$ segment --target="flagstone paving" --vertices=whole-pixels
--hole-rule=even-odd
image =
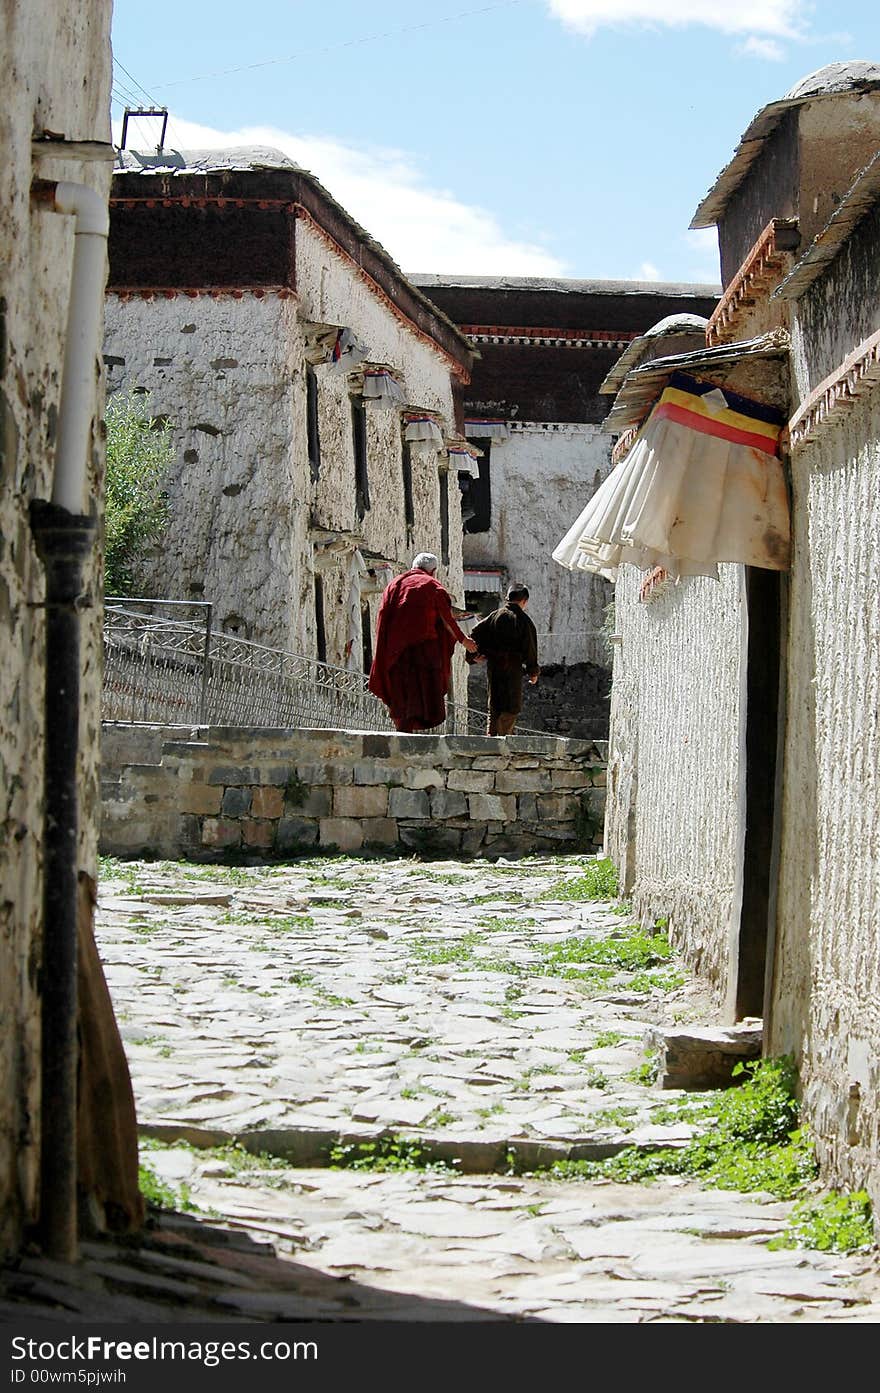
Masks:
[[[675,960],[640,975],[583,962],[567,969],[554,961],[553,946],[575,937],[614,940],[629,922],[616,904],[564,898],[567,885],[583,874],[588,858],[561,857],[497,863],[321,858],[280,866],[223,868],[166,863],[104,863],[96,935],[132,1070],[145,1161],[199,1216],[160,1219],[156,1272],[191,1283],[167,1253],[173,1237],[184,1268],[189,1245],[228,1236],[230,1282],[207,1295],[204,1281],[191,1289],[190,1307],[241,1320],[504,1319],[599,1323],[880,1320],[877,1254],[844,1256],[766,1246],[784,1227],[792,1204],[763,1195],[707,1190],[675,1176],[636,1186],[520,1173],[555,1159],[603,1158],[628,1143],[681,1145],[694,1129],[669,1115],[682,1094],[652,1085],[645,1040],[650,1027],[714,1023],[706,998]],[[418,1144],[437,1169],[383,1171],[329,1167],[333,1147],[352,1148],[383,1138]],[[278,1258],[288,1280],[252,1268],[241,1255],[247,1242]],[[206,1149],[241,1142],[253,1156]],[[157,1298],[141,1291],[142,1315]],[[101,1265],[101,1245],[84,1260]]]

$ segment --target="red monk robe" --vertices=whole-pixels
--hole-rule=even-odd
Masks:
[[[387,706],[396,728],[404,733],[430,730],[442,724],[446,717],[445,697],[449,687],[452,654],[457,641],[473,646],[453,618],[451,598],[445,588],[424,569],[413,568],[392,579],[383,593],[378,612],[375,651],[368,682],[369,689]]]

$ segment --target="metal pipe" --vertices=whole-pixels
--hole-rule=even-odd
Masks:
[[[31,502],[31,529],[45,569],[46,647],[45,663],[43,937],[42,953],[40,1231],[44,1252],[58,1260],[72,1262],[77,1258],[77,1192],[76,1188],[78,847],[79,833],[78,774],[80,685],[80,618],[84,564],[94,543],[96,519],[85,515],[85,489],[96,394],[96,361],[100,346],[109,216],[106,200],[89,187],[75,183],[34,180],[32,195],[55,212],[72,215],[76,219],[52,499]]]

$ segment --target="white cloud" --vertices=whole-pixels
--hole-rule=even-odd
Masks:
[[[770,61],[782,61],[785,56],[784,50],[775,39],[764,39],[751,35],[741,47],[737,50],[746,56],[753,56]]]
[[[635,279],[641,281],[660,281],[661,277],[659,269],[652,263],[647,260],[641,263]]]
[[[570,27],[589,36],[602,27],[630,25],[681,27],[685,25],[700,24],[727,34],[769,35],[778,38],[796,38],[803,32],[806,6],[803,0],[745,0],[732,4],[727,0],[548,0],[550,11]]]
[[[273,146],[315,175],[336,201],[379,242],[405,271],[447,274],[497,274],[549,276],[566,275],[563,261],[540,245],[508,236],[490,211],[461,201],[452,191],[430,187],[407,152],[346,145],[329,137],[292,134],[272,127],[256,126],[225,132],[170,116],[165,148],[208,149],[252,145]]]
[[[716,285],[720,284],[720,267],[717,228],[709,228],[688,230],[685,234],[685,240],[689,253],[694,259],[687,279],[695,283],[711,284]]]

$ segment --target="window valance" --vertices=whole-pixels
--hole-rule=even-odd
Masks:
[[[400,380],[390,369],[375,367],[363,367],[363,398],[371,406],[378,409],[399,409],[405,402],[406,398],[404,388]]]
[[[790,544],[788,496],[778,452],[784,418],[784,412],[682,372],[674,372],[627,454],[610,473],[552,553],[553,559],[569,569],[593,571],[614,581],[620,564],[631,564],[646,571],[661,566],[673,577],[698,574],[717,578],[718,562],[736,562],[773,570],[788,569]]]

